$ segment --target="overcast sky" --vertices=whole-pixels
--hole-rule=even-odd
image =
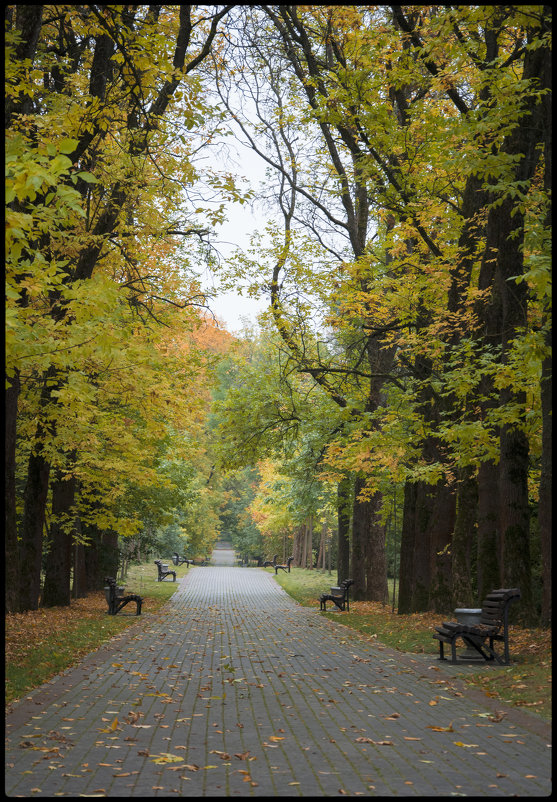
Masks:
[[[266,220],[263,213],[247,204],[229,203],[226,209],[228,221],[217,229],[214,244],[223,258],[232,254],[237,246],[246,249],[249,245],[251,235],[256,229],[263,230]],[[208,303],[211,309],[231,333],[238,332],[243,328],[243,318],[251,324],[256,324],[257,315],[267,307],[268,300],[258,300],[235,293],[222,293]],[[246,177],[253,184],[253,188],[257,191],[257,182],[264,177],[265,166],[261,159],[252,151],[238,144],[237,146],[239,155],[235,158],[236,164],[226,163],[223,167]],[[216,277],[205,275],[206,290],[218,292],[218,281]],[[231,144],[229,139],[227,145]]]

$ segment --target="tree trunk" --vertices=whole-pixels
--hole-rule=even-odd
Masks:
[[[73,571],[73,577],[72,598],[86,598],[88,594],[87,591],[87,583],[85,559],[85,546],[81,543],[74,543],[72,551]]]
[[[352,518],[351,566],[352,573],[351,578],[355,581],[352,589],[352,593],[354,600],[364,600],[367,598],[366,593],[366,559],[368,530],[366,513],[367,511],[366,504],[357,498],[364,485],[364,480],[358,477],[355,482],[354,496]]]
[[[301,554],[301,564],[304,569],[308,568],[307,567],[307,533],[307,522],[303,527],[302,553]]]
[[[407,483],[405,487],[403,519],[401,540],[398,614],[405,614],[428,611],[431,574],[430,545],[429,538],[429,524],[433,510],[434,499],[431,487],[422,482]]]
[[[406,482],[404,488],[403,517],[401,532],[399,568],[399,583],[398,614],[409,614],[412,607],[412,600],[416,531],[415,521],[417,497],[417,487],[415,483]]]
[[[324,553],[325,531],[325,524],[322,525],[319,541],[319,546],[316,563],[316,568],[319,570],[324,562]]]
[[[118,547],[118,537],[116,533],[99,530],[95,525],[83,525],[84,534],[88,539],[88,544],[85,549],[86,586],[88,591],[94,592],[103,589],[107,575],[116,579],[119,564]]]
[[[294,564],[297,566],[303,567],[302,554],[303,556],[303,544],[305,537],[305,530],[304,525],[300,525],[296,530],[294,534],[294,544],[293,548]]]
[[[451,549],[452,577],[452,598],[450,602],[450,607],[473,608],[478,604],[477,593],[474,580],[475,576],[475,553],[477,540],[478,481],[471,468],[464,468],[460,472],[456,503],[456,517]]]
[[[531,578],[528,485],[528,441],[525,433],[510,427],[503,427],[501,435],[501,458],[499,480],[500,494],[499,492],[501,537],[501,587],[518,587],[521,592],[521,601],[514,614],[527,624],[533,624],[535,620],[532,595]]]
[[[365,479],[358,477],[355,484],[354,506],[353,511],[352,551],[351,557],[353,586],[353,596],[355,600],[385,601],[388,597],[387,582],[387,568],[385,548],[385,534],[384,527],[380,525],[379,514],[382,497],[380,493],[374,493],[370,499],[363,500],[358,498],[365,485]]]
[[[19,611],[37,610],[39,606],[43,540],[43,531],[50,470],[50,465],[41,454],[31,453],[28,462],[27,480],[24,493],[24,508],[20,534],[19,547],[20,565],[26,568],[19,574]]]
[[[350,500],[351,482],[350,477],[346,476],[338,483],[337,490],[337,518],[338,522],[337,543],[337,581],[338,585],[347,578],[351,578],[350,569]]]
[[[430,565],[430,583],[428,605],[428,609],[438,612],[445,612],[452,608],[452,577],[451,550],[456,514],[456,496],[454,490],[442,481],[433,490],[433,508],[428,527],[428,534]]]
[[[547,357],[543,362],[541,384],[542,427],[542,442],[541,471],[539,495],[538,518],[540,531],[542,570],[542,592],[541,623],[545,626],[551,626],[551,613],[552,601],[551,597],[552,583],[552,451],[552,391],[551,358]]]
[[[52,484],[52,521],[50,529],[50,547],[46,558],[45,579],[42,597],[42,607],[69,606],[71,601],[71,589],[70,585],[72,562],[72,537],[74,529],[75,511],[74,507],[76,482],[74,477],[58,475]]]
[[[16,443],[18,400],[20,388],[19,370],[15,370],[13,375],[10,379],[10,386],[6,389],[5,470],[5,596],[6,612],[11,613],[20,611],[20,603],[18,591],[20,570],[19,553],[17,532],[16,497]]]

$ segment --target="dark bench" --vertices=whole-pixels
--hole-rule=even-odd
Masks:
[[[279,555],[274,555],[273,560],[271,561],[267,560],[263,562],[263,567],[273,567],[277,564],[278,556]]]
[[[291,556],[287,559],[287,565],[283,565],[275,564],[274,566],[275,570],[275,574],[277,574],[279,568],[286,572],[290,573],[290,570],[291,562],[293,562],[294,558],[295,557]]]
[[[158,577],[157,581],[162,582],[167,576],[172,575],[173,577],[173,581],[176,582],[176,572],[173,570],[167,570],[166,563],[163,567],[162,560],[156,560],[153,562],[157,565],[158,573]]]
[[[349,611],[349,594],[350,588],[355,582],[351,579],[347,579],[342,581],[338,587],[331,587],[331,594],[323,593],[320,598],[320,610],[326,611],[326,601],[332,601],[338,609],[342,611]]]
[[[126,596],[122,595],[124,588],[117,586],[115,578],[108,577],[104,579],[106,583],[105,592],[106,599],[108,606],[108,614],[115,615],[127,604],[131,602],[136,602],[136,614],[140,616],[143,598],[135,594],[130,594]]]
[[[185,563],[187,567],[194,564],[194,560],[183,557],[184,556],[180,557],[178,553],[174,552],[172,557],[172,561],[175,566],[178,566]]]
[[[518,588],[511,589],[497,589],[488,594],[482,604],[480,622],[473,625],[451,621],[443,623],[442,627],[435,627],[436,631],[433,637],[439,641],[440,653],[439,659],[444,661],[444,643],[450,644],[452,653],[452,663],[457,663],[456,642],[460,637],[465,645],[472,648],[486,661],[495,661],[502,665],[508,665],[510,661],[509,655],[508,632],[508,608],[511,603],[520,599],[520,592]],[[495,651],[494,644],[496,640],[504,643],[504,654],[500,655]]]

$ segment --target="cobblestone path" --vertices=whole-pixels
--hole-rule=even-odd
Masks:
[[[449,674],[440,671],[437,661],[413,660],[367,640],[291,600],[268,573],[254,568],[191,567],[162,613],[143,616],[139,623],[88,657],[82,663],[17,704],[7,718],[6,787],[7,796],[350,796],[543,796],[551,794],[549,728],[507,707],[503,716],[457,687]]]

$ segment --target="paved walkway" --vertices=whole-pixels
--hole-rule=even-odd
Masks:
[[[162,613],[142,615],[139,623],[13,708],[7,719],[6,792],[9,796],[340,796],[545,796],[551,794],[549,729],[532,716],[507,708],[502,716],[467,692],[463,694],[435,660],[411,659],[369,641],[291,600],[268,573],[256,569],[213,566],[191,567]]]

